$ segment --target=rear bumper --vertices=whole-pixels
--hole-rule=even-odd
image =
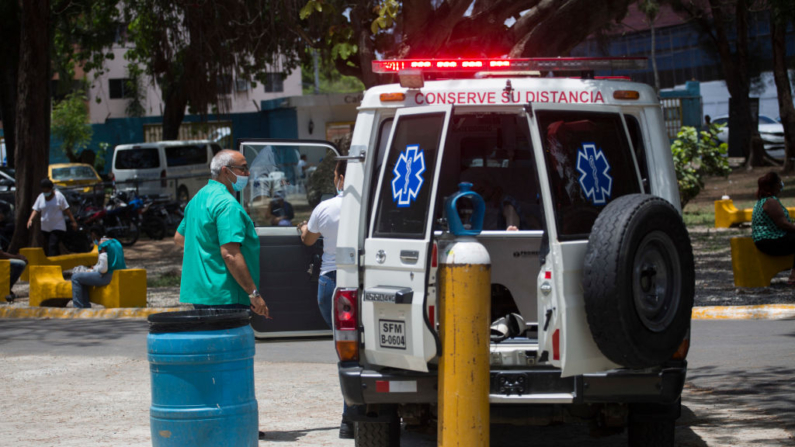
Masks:
[[[561,378],[559,369],[548,368],[519,371],[513,370],[491,370],[490,402],[496,404],[572,404],[595,403],[660,403],[667,404],[676,402],[681,394],[686,376],[686,362],[680,362],[653,372],[643,372],[624,370],[615,370],[603,373]],[[437,403],[437,371],[426,373],[398,370],[376,371],[368,370],[354,363],[339,363],[339,376],[343,395],[348,405],[383,404]]]

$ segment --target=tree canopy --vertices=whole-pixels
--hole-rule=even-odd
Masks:
[[[124,2],[124,20],[129,23],[127,37],[133,45],[127,53],[128,61],[137,65],[159,85],[164,103],[164,139],[175,139],[187,105],[194,113],[205,114],[214,107],[221,112],[225,111],[224,102],[217,100],[237,80],[252,82],[264,82],[269,71],[288,73],[299,64],[299,53],[304,51],[298,34],[284,31],[298,15],[298,5],[295,1],[267,2],[255,0],[230,0],[226,1],[200,0],[128,0]]]
[[[301,12],[301,30],[293,30],[303,35],[312,46],[322,50],[325,57],[336,61],[339,71],[344,74],[358,76],[368,87],[380,83],[369,67],[378,54],[391,58],[461,57],[503,57],[564,56],[590,34],[623,18],[632,0],[606,0],[598,2],[587,0],[533,0],[523,1],[501,0],[390,0],[378,1],[358,0],[351,2],[335,0],[308,0]]]

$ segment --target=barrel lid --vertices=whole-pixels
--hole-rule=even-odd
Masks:
[[[198,309],[196,310],[159,313],[148,316],[150,333],[188,332],[196,331],[206,331],[230,329],[250,325],[250,311],[246,309]]]

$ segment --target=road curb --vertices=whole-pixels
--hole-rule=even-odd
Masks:
[[[140,308],[106,309],[42,308],[18,308],[0,307],[0,318],[16,319],[31,318],[69,319],[89,319],[93,318],[108,319],[122,318],[131,319],[146,319],[150,314],[187,310],[186,308],[175,307],[165,308]],[[778,304],[776,305],[727,306],[717,306],[695,307],[692,314],[692,320],[730,320],[763,319],[769,320],[795,318],[795,305],[789,304]]]
[[[774,305],[759,305],[737,306],[717,306],[697,307],[693,308],[692,319],[697,320],[736,320],[759,319],[769,320],[795,318],[795,305],[787,304],[778,304]]]
[[[38,318],[61,319],[116,319],[120,318],[133,319],[144,319],[152,314],[166,312],[185,310],[185,308],[143,308],[89,309],[59,308],[48,308],[0,308],[0,318]]]

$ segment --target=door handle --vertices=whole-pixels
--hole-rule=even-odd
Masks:
[[[400,253],[400,258],[403,263],[414,264],[419,260],[419,251],[401,250]]]

